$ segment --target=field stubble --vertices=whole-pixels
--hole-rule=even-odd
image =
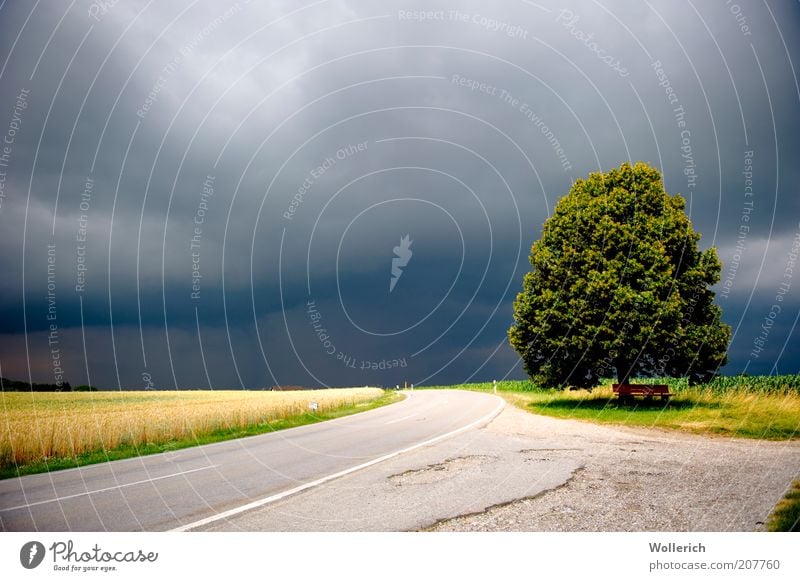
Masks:
[[[75,458],[88,454],[128,448],[136,448],[194,440],[202,444],[210,435],[228,432],[232,435],[260,426],[265,431],[288,419],[310,414],[323,417],[340,409],[365,407],[383,395],[383,390],[376,388],[348,388],[306,391],[282,392],[248,391],[168,391],[134,392],[44,393],[0,393],[4,418],[0,430],[0,470],[55,460]],[[319,405],[311,412],[308,404],[313,401]]]

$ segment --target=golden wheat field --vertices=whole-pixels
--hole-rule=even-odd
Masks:
[[[0,466],[13,466],[54,458],[70,458],[88,452],[198,438],[222,430],[235,430],[309,413],[309,402],[317,402],[318,407],[313,413],[322,414],[342,407],[368,403],[382,396],[383,390],[376,388],[346,388],[308,391],[280,392],[254,391],[176,391],[118,392],[0,393],[2,420],[0,427]]]

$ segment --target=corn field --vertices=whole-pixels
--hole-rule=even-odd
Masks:
[[[781,375],[779,376],[718,376],[708,383],[692,386],[692,392],[704,391],[715,394],[727,394],[742,393],[760,395],[777,395],[800,394],[800,375]],[[661,377],[657,378],[635,378],[630,382],[641,384],[667,384],[672,392],[677,393],[688,390],[689,386],[686,378],[678,378]],[[530,380],[520,381],[498,381],[497,386],[499,391],[525,392],[538,391],[543,389]],[[493,390],[493,382],[469,384],[470,389]],[[606,379],[600,385],[609,385],[617,380]],[[445,387],[460,387],[458,386],[441,386]]]
[[[783,375],[779,376],[718,376],[707,383],[694,386],[694,390],[708,391],[715,394],[742,393],[761,395],[777,395],[800,394],[800,375]],[[638,378],[632,383],[655,384],[667,384],[672,392],[679,393],[689,388],[686,378]]]
[[[309,413],[309,403],[313,401],[319,405],[313,414],[322,414],[341,407],[366,403],[379,398],[384,392],[376,387],[286,392],[234,391],[196,391],[32,393],[9,392],[0,394],[2,417],[0,424],[0,467],[19,465],[54,458],[70,458],[86,453],[197,438],[220,431],[237,430]]]

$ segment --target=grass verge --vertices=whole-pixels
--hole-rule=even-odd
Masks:
[[[6,462],[0,463],[0,479],[11,478],[31,474],[49,472],[117,460],[155,454],[250,436],[258,435],[316,423],[367,411],[399,401],[404,396],[395,392],[386,392],[375,399],[353,403],[348,403],[327,409],[321,409],[313,413],[307,412],[230,428],[218,428],[185,437],[150,441],[136,445],[122,444],[112,448],[92,450],[66,457],[53,457],[15,464]]]
[[[767,530],[775,532],[800,532],[800,480],[796,480],[782,500],[778,503],[770,516],[767,525]]]
[[[800,394],[793,390],[782,393],[755,393],[747,389],[738,389],[734,386],[726,390],[712,389],[701,386],[680,388],[668,403],[662,403],[659,399],[650,404],[638,399],[634,404],[621,404],[613,394],[610,385],[601,386],[591,391],[563,391],[540,389],[526,381],[511,381],[498,383],[498,394],[514,405],[533,413],[559,418],[585,420],[599,423],[639,427],[654,427],[700,434],[773,440],[800,439]],[[492,391],[492,383],[440,386],[439,388],[458,388],[479,391]]]

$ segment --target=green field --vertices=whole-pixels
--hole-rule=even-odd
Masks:
[[[529,381],[504,381],[498,383],[498,393],[511,403],[530,412],[548,416],[630,426],[663,428],[700,434],[775,440],[800,438],[800,375],[787,376],[719,377],[705,385],[689,386],[685,380],[666,378],[637,380],[636,383],[666,383],[676,395],[667,403],[637,401],[633,404],[621,404],[613,394],[609,382],[592,390],[564,391],[541,389]],[[493,391],[492,382],[436,387],[439,388],[457,388],[481,391]]]

